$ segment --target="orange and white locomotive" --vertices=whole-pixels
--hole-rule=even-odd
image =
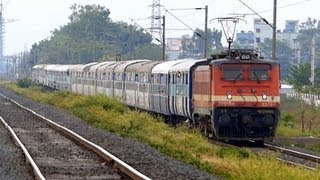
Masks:
[[[279,89],[279,73],[280,71],[279,64],[274,61],[261,59],[251,50],[230,50],[226,54],[211,61],[210,65],[205,65],[199,66],[195,69],[193,83],[193,121],[195,125],[200,126],[207,135],[212,135],[219,139],[236,140],[241,140],[248,139],[258,141],[263,141],[264,139],[274,137],[279,117],[280,96]]]

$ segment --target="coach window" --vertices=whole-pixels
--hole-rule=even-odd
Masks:
[[[185,74],[185,84],[188,84],[188,74]]]
[[[229,80],[232,81],[241,80],[243,79],[243,75],[242,70],[239,66],[239,68],[223,68],[223,77],[221,77],[225,80]]]
[[[135,77],[134,81],[137,82],[139,80],[139,76],[137,72],[135,75]]]
[[[250,70],[250,80],[259,80],[257,81],[261,80],[264,81],[269,80],[269,76],[268,69],[266,68],[253,68],[251,69]]]

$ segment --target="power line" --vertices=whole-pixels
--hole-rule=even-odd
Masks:
[[[162,44],[164,43],[157,38],[147,31],[148,30],[144,28],[139,24],[135,21],[133,19],[129,18],[133,23],[139,27],[153,38],[160,43]]]
[[[300,1],[292,3],[287,4],[282,6],[279,6],[276,8],[281,9],[289,7],[294,6],[305,3],[311,0],[303,0],[301,1]],[[268,12],[274,10],[272,9],[268,9],[266,10],[258,11],[258,13],[263,13]],[[253,15],[251,14],[244,14],[247,15]]]
[[[255,14],[258,16],[267,24],[272,28],[273,28],[273,25],[272,25],[264,18],[257,12],[254,10],[241,0],[237,0],[240,2],[249,9]]]
[[[192,31],[202,39],[205,40],[201,35],[201,34],[197,32],[192,28],[176,16],[167,9],[163,8],[163,9],[173,17],[176,19]],[[196,9],[195,7],[194,9]]]

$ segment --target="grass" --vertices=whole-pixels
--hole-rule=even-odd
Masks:
[[[84,120],[94,127],[103,129],[106,131],[112,132],[120,136],[131,138],[154,147],[162,153],[194,166],[209,173],[214,174],[227,179],[320,179],[320,171],[313,172],[300,168],[288,166],[276,160],[274,155],[264,155],[258,156],[245,149],[237,149],[215,146],[211,144],[196,130],[191,130],[185,126],[175,127],[177,128],[170,127],[163,123],[162,118],[154,118],[143,112],[131,111],[120,103],[113,99],[102,96],[81,96],[66,92],[56,92],[50,93],[42,91],[40,87],[18,88],[15,84],[11,83],[5,86],[20,94],[40,102],[50,104],[67,110]]]
[[[320,119],[316,117],[320,117],[320,113],[319,108],[312,105],[308,105],[298,100],[290,98],[286,98],[285,96],[281,96],[281,116],[279,125],[277,131],[277,136],[292,136],[290,137],[299,136],[310,136],[319,137],[320,133]]]

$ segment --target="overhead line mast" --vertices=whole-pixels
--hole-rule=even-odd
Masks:
[[[152,9],[151,20],[151,35],[157,37],[158,39],[162,39],[162,35],[161,26],[162,26],[161,21],[161,7],[160,0],[153,0],[153,4],[151,5]]]

